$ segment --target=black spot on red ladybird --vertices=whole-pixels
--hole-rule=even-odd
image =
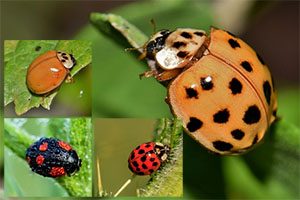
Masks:
[[[34,172],[46,177],[54,177],[52,178],[59,177],[65,175],[69,175],[69,176],[73,174],[80,169],[81,165],[81,160],[78,156],[76,151],[72,149],[70,145],[56,138],[41,138],[41,139],[32,144],[26,151],[26,158],[30,167]],[[61,144],[63,144],[71,148],[63,148]]]
[[[249,125],[256,123],[260,120],[261,116],[261,114],[259,108],[255,105],[251,105],[251,107],[250,105],[246,111],[245,111],[243,119],[244,122]]]
[[[187,128],[190,132],[194,132],[201,128],[203,123],[202,121],[195,117],[190,117],[190,119],[188,123],[187,124]]]
[[[145,152],[145,150],[144,149],[140,149],[138,152],[138,154],[144,154]]]
[[[230,114],[228,110],[229,109],[223,109],[219,111],[213,115],[213,121],[216,123],[226,123],[228,120],[230,116]]]

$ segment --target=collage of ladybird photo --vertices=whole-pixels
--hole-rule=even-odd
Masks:
[[[221,0],[133,0],[41,1],[1,0],[1,52],[2,64],[0,68],[0,98],[3,102],[0,107],[0,199],[21,199],[104,198],[135,199],[148,197],[166,199],[300,199],[300,100],[299,59],[300,1],[263,1],[253,0],[243,1]]]

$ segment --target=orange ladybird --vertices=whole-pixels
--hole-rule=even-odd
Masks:
[[[46,94],[54,90],[59,87],[69,74],[69,70],[77,63],[72,55],[73,54],[68,54],[64,52],[57,51],[51,50],[41,55],[34,60],[30,65],[27,71],[26,83],[29,90],[33,93],[39,95]]]
[[[211,27],[210,36],[201,30],[186,28],[188,29],[177,29],[174,31],[163,30],[154,35],[145,45],[142,57],[146,57],[151,70],[144,73],[143,76],[153,76],[159,81],[168,84],[168,94],[167,101],[174,115],[181,119],[187,133],[193,138],[209,150],[218,154],[240,154],[250,149],[256,144],[262,140],[267,129],[276,117],[277,104],[276,95],[271,75],[266,65],[260,56],[246,43],[229,32]]]

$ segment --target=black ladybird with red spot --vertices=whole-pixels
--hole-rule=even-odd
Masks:
[[[71,146],[67,143],[58,139],[54,138],[41,138],[41,139],[32,144],[26,151],[26,159],[32,171],[43,176],[48,177],[54,177],[52,178],[60,177],[66,175],[71,176],[80,169],[81,165],[81,160],[78,156],[75,150],[73,150]]]
[[[135,174],[140,175],[149,175],[156,171],[160,168],[161,164],[165,162],[167,159],[169,152],[170,151],[169,146],[161,144],[162,143],[152,142],[147,142],[149,143],[144,143],[136,147],[130,154],[128,160],[128,166],[131,171]]]

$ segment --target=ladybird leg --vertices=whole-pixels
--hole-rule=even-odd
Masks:
[[[65,80],[66,83],[74,83],[74,81],[73,77],[69,74],[68,74]]]
[[[155,77],[158,75],[158,72],[154,70],[149,70],[151,71],[147,71],[139,75],[140,79],[146,77],[144,78]]]
[[[178,68],[175,69],[166,71],[164,71],[155,76],[156,79],[161,82],[173,79],[177,76],[182,72],[182,69]]]

